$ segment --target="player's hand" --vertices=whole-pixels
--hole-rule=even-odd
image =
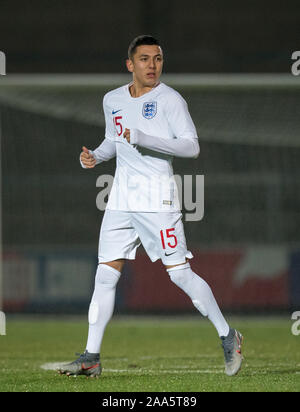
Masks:
[[[128,141],[126,142],[130,143],[130,129],[125,128],[125,133],[124,131],[123,137]]]
[[[91,168],[95,167],[96,163],[96,159],[94,157],[89,151],[86,147],[82,146],[82,151],[80,155],[80,159],[83,165],[87,168]]]

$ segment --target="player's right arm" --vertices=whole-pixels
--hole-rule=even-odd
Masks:
[[[91,151],[89,151],[84,145],[82,148],[82,151],[80,155],[80,162],[82,167],[85,168],[93,168],[96,164],[96,160]]]
[[[93,151],[88,149],[83,145],[82,151],[80,155],[80,163],[83,168],[93,168],[98,164],[104,161],[108,161],[116,156],[116,146],[115,142],[114,142],[109,139],[105,138],[98,148]]]
[[[94,151],[90,150],[83,146],[82,151],[80,155],[80,163],[83,168],[93,168],[98,164],[104,161],[108,161],[116,156],[116,145],[114,135],[115,131],[111,117],[110,109],[107,104],[107,95],[105,95],[103,101],[103,108],[105,119],[105,138],[103,141]]]

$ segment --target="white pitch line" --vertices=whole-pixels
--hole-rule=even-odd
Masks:
[[[172,373],[176,374],[193,373],[209,373],[214,374],[223,373],[223,371],[215,370],[198,370],[200,369],[194,370],[190,370],[186,369],[182,370],[168,369],[147,369],[143,368],[137,369],[119,369],[103,368],[103,372],[118,373],[144,373],[165,374]],[[54,362],[50,363],[46,363],[40,366],[43,370],[57,370],[68,362]]]
[[[182,370],[177,370],[169,369],[171,370],[165,369],[167,370],[159,369],[134,369],[136,370],[128,369],[103,369],[104,372],[119,373],[124,373],[122,372],[131,373],[144,373],[165,374],[170,374],[174,373],[176,374],[197,373],[199,374],[204,373],[215,374],[219,374],[223,373],[223,370],[198,370],[200,369],[194,370],[186,370],[188,369]]]
[[[138,357],[138,359],[143,360],[151,360],[170,359],[178,359],[178,358],[182,359],[186,358],[190,359],[192,357],[188,356],[172,355],[165,355],[163,356],[142,356]],[[199,354],[193,356],[194,359],[209,358],[216,358],[217,356],[218,355],[208,354]]]
[[[40,366],[42,369],[47,370],[57,370],[63,366],[67,363],[71,361],[67,361],[65,362],[58,362],[46,363]]]
[[[46,363],[40,366],[42,369],[47,370],[55,370],[72,361],[66,361],[64,362],[52,362]],[[169,355],[171,356],[141,356],[136,359],[141,360],[153,360],[172,359],[177,359],[178,357],[179,356],[175,356]],[[195,358],[215,358],[215,355],[204,354],[202,355],[197,355],[193,357]],[[127,358],[122,357],[124,358],[114,358],[114,361],[124,361],[128,362],[130,360]],[[188,366],[181,366],[178,368],[188,368]],[[124,371],[128,371],[126,370],[124,369]],[[119,371],[123,371],[123,368],[122,370]]]

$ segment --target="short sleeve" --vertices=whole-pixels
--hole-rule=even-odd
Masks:
[[[105,120],[105,138],[109,139],[110,140],[115,141],[115,130],[113,122],[113,117],[110,108],[107,103],[107,95],[105,95],[103,99],[103,108]]]
[[[165,107],[165,111],[169,126],[173,133],[176,138],[190,138],[188,139],[198,138],[196,129],[188,109],[187,103],[186,102],[179,93],[172,93],[168,94],[166,103]]]

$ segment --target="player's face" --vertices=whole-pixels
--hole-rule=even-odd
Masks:
[[[133,55],[132,59],[127,60],[127,67],[129,71],[133,73],[134,80],[144,87],[154,87],[158,82],[162,72],[163,62],[163,56],[162,51],[160,47],[156,45],[142,45],[137,47],[135,54]]]

